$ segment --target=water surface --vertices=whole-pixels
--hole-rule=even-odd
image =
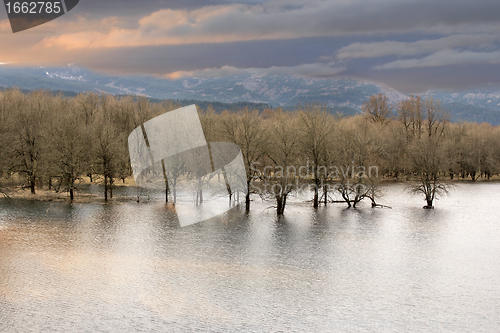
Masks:
[[[270,203],[256,197],[249,215],[242,209],[233,209],[223,216],[180,229],[173,212],[160,202],[103,204],[72,204],[0,199],[0,332],[350,332],[500,332],[500,184],[491,183],[471,184],[464,183],[436,203],[436,210],[423,210],[424,200],[406,192],[403,186],[393,185],[386,188],[382,202],[393,209],[371,209],[367,203],[354,210],[337,204],[315,210],[298,198],[287,207],[285,218],[277,219]]]

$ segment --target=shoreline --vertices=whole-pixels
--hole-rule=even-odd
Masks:
[[[72,202],[70,198],[69,192],[61,192],[57,193],[53,190],[39,189],[36,190],[36,194],[32,195],[29,189],[15,188],[2,188],[0,198],[11,199],[17,199],[34,201],[49,202],[81,203],[97,203],[108,204],[112,203],[138,201],[137,199],[130,196],[117,195],[113,195],[113,198],[108,198],[108,202],[104,202],[104,196],[98,195],[91,193],[82,193],[77,191]]]
[[[103,186],[94,182],[90,182],[88,178],[77,185],[73,201],[70,200],[69,192],[57,192],[53,189],[50,190],[45,188],[41,189],[37,187],[35,195],[30,193],[30,189],[19,185],[2,185],[0,182],[0,198],[13,199],[17,199],[46,202],[86,203],[92,203],[109,204],[125,202],[138,201],[136,196],[125,195],[114,193],[113,198],[108,198],[107,202],[104,201],[104,195],[100,193],[83,193],[78,191],[78,187],[87,185]],[[456,178],[452,180],[448,179],[442,181],[457,185],[461,183],[473,184],[476,183],[496,183],[500,182],[500,176],[495,176],[490,179],[481,178],[474,181],[469,178]],[[115,189],[124,188],[137,188],[133,177],[127,177],[124,183],[120,180],[117,184],[113,184]],[[383,179],[379,184],[381,187],[392,184],[410,184],[415,181],[402,179]],[[140,202],[149,202],[149,200],[141,198]]]
[[[36,187],[36,194],[31,194],[30,189],[20,185],[12,185],[14,184],[4,185],[0,184],[0,198],[29,200],[33,201],[50,202],[83,203],[97,203],[106,204],[124,202],[137,201],[137,197],[126,196],[114,193],[113,198],[108,198],[107,202],[104,201],[104,195],[99,192],[99,194],[93,193],[84,193],[78,190],[79,187],[92,185],[97,186],[103,186],[95,182],[90,182],[89,177],[84,177],[84,179],[75,186],[76,188],[73,201],[71,201],[69,191],[63,191],[57,192],[53,189],[42,188]],[[120,179],[114,186],[115,190],[124,187],[131,188],[136,187],[133,177],[127,177],[124,184]]]

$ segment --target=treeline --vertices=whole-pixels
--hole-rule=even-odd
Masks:
[[[68,98],[61,95],[56,96],[46,91],[33,91],[27,94],[15,89],[0,92],[0,176],[6,181],[14,175],[22,175],[26,186],[35,195],[37,187],[46,186],[57,191],[68,191],[72,200],[77,185],[82,176],[87,176],[104,184],[105,201],[112,195],[113,184],[119,179],[124,179],[131,175],[127,143],[127,137],[131,130],[153,117],[179,107],[171,102],[152,104],[146,98],[134,101],[132,97],[117,98],[109,95],[101,96],[94,93],[80,94],[75,97]]]
[[[251,191],[275,200],[278,214],[283,214],[288,196],[303,184],[308,184],[314,206],[341,201],[352,207],[364,199],[370,199],[373,206],[377,205],[378,185],[382,179],[402,179],[414,181],[414,190],[423,194],[428,208],[432,207],[434,198],[448,188],[443,179],[491,177],[500,173],[500,129],[487,124],[465,123],[451,124],[437,101],[414,96],[394,105],[383,95],[373,95],[363,106],[363,115],[344,117],[332,115],[325,106],[311,104],[297,107],[293,112],[279,109],[253,110],[244,108],[237,112],[228,111],[216,112],[211,106],[199,111],[203,128],[208,142],[233,142],[241,148],[247,171],[247,182]],[[105,200],[112,195],[113,185],[119,180],[130,176],[131,172],[127,143],[129,133],[144,122],[156,116],[179,107],[173,102],[152,103],[143,98],[105,96],[89,93],[68,98],[41,91],[25,94],[17,90],[0,91],[0,173],[5,182],[15,175],[22,175],[26,187],[34,194],[40,186],[70,193],[71,199],[81,178],[85,176],[104,185]],[[250,208],[250,192],[246,198],[246,208]]]

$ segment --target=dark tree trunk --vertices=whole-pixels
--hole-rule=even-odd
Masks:
[[[113,197],[113,191],[114,183],[113,178],[110,173],[108,176],[109,186],[108,185],[109,196],[111,200]]]
[[[173,195],[173,203],[175,206],[176,202],[176,186],[174,182],[172,191]]]
[[[104,177],[104,192],[105,202],[109,201],[108,200],[108,179],[106,174]]]
[[[247,212],[250,210],[250,193],[248,190],[247,193],[245,197],[245,208]]]
[[[314,208],[318,208],[319,204],[319,179],[315,177],[315,182],[314,195],[313,206]]]
[[[427,205],[422,208],[427,209],[432,209],[433,207],[433,199],[431,198],[426,198]]]
[[[324,204],[326,208],[327,204],[327,198],[328,200],[327,193],[328,195],[327,187],[325,184],[323,188],[324,198]]]
[[[169,188],[168,181],[169,180],[165,179],[165,202],[168,203],[169,199],[168,200]]]
[[[196,197],[196,201],[197,205],[200,204],[200,206],[203,202],[203,194],[202,190],[198,190],[200,191],[197,191]]]
[[[30,186],[31,194],[35,195],[36,194],[35,191],[35,177],[31,177],[30,182]]]
[[[74,199],[74,189],[72,188],[71,187],[69,191],[70,193],[70,200],[73,201]]]
[[[165,164],[164,160],[161,160],[163,173],[165,182],[165,202],[168,203],[169,186],[168,181],[167,174],[165,166]]]
[[[276,197],[277,203],[277,214],[278,216],[282,216],[284,213],[284,212],[286,205],[286,195],[282,196],[278,196]]]
[[[341,189],[341,193],[342,197],[347,204],[349,209],[350,207],[351,209],[351,201],[347,195],[346,193],[346,189],[343,185]]]

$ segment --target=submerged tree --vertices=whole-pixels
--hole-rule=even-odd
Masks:
[[[319,189],[323,186],[323,193],[326,203],[328,194],[327,187],[325,183],[328,176],[327,170],[330,151],[330,139],[333,129],[333,122],[330,115],[326,112],[325,108],[319,105],[308,105],[300,109],[299,116],[300,123],[299,132],[300,136],[299,147],[302,157],[312,164],[311,166],[314,171],[312,175],[314,183],[313,189],[314,193],[313,202],[313,207],[316,208],[319,206]]]
[[[285,210],[288,196],[295,188],[298,153],[297,118],[293,113],[284,111],[279,109],[268,119],[266,119],[266,129],[269,134],[268,140],[268,148],[266,154],[268,158],[274,166],[274,170],[270,173],[264,176],[270,187],[270,192],[276,202],[277,216],[283,215]]]
[[[112,121],[112,109],[116,101],[111,97],[105,96],[101,98],[101,104],[95,117],[92,134],[93,146],[92,156],[94,164],[99,174],[103,176],[104,195],[105,201],[108,201],[108,194],[111,199],[113,196],[113,191],[114,181],[118,173],[118,167],[120,160],[129,156],[126,150],[126,134],[117,130],[117,126]]]
[[[445,128],[448,121],[438,103],[431,99],[429,99],[422,103],[420,97],[411,97],[409,101],[413,104],[413,108],[411,120],[413,130],[412,131],[413,136],[409,136],[410,144],[410,150],[409,154],[412,171],[418,182],[410,188],[415,192],[424,194],[426,202],[424,208],[428,209],[433,208],[433,201],[439,194],[447,193],[449,185],[441,180],[444,168],[445,154],[443,147]],[[402,124],[407,128],[406,124]]]
[[[267,133],[263,127],[263,123],[258,111],[246,108],[238,113],[233,113],[225,112],[221,115],[220,130],[223,140],[231,142],[239,146],[241,150],[243,159],[245,166],[247,177],[246,181],[248,190],[245,199],[245,207],[248,212],[250,208],[251,181],[257,176],[252,166],[253,163],[260,160],[264,155],[266,151],[266,145]]]
[[[438,101],[413,95],[396,105],[397,117],[391,117],[391,107],[386,96],[379,94],[371,97],[363,106],[364,116],[342,117],[331,116],[324,107],[312,104],[296,108],[298,112],[285,112],[280,109],[267,109],[261,113],[247,109],[218,113],[209,108],[204,112],[200,109],[200,120],[208,142],[232,142],[240,147],[246,169],[246,181],[248,188],[258,192],[260,185],[267,185],[277,205],[277,214],[283,214],[288,196],[300,185],[314,191],[313,205],[317,207],[322,199],[334,199],[331,194],[341,197],[341,202],[354,206],[366,197],[374,204],[378,187],[377,178],[370,177],[370,172],[381,176],[416,181],[412,189],[423,195],[427,207],[431,207],[436,197],[446,192],[448,187],[444,179],[457,177],[474,180],[484,177],[488,179],[500,173],[500,127],[487,124],[465,123],[450,124]],[[105,96],[94,93],[81,94],[75,97],[65,97],[46,91],[22,92],[15,89],[0,91],[0,173],[2,184],[10,183],[22,186],[34,193],[46,184],[57,191],[62,187],[73,197],[78,179],[85,175],[102,180],[106,201],[111,194],[115,179],[125,180],[132,172],[128,154],[127,139],[129,133],[149,119],[180,106],[172,102],[155,103],[147,99],[128,96]],[[179,180],[193,176],[184,170],[185,163],[164,160],[165,170],[157,170],[166,190],[166,201],[172,195],[176,201]],[[300,175],[298,165],[308,165],[307,176]],[[250,207],[250,191],[246,198],[246,209]],[[262,170],[254,165],[267,166],[264,178]],[[215,164],[212,158],[207,168],[214,170]],[[332,188],[331,183],[342,184],[340,188]],[[261,182],[252,182],[260,176]],[[199,202],[204,197],[200,191]]]
[[[433,201],[440,195],[448,192],[449,185],[441,180],[440,173],[442,168],[443,156],[444,151],[442,146],[439,141],[433,138],[422,138],[422,139],[415,141],[411,151],[411,160],[413,167],[413,171],[418,182],[410,187],[413,192],[423,194],[426,202],[425,209],[429,209],[433,208]]]
[[[332,176],[338,181],[334,189],[341,198],[340,202],[344,202],[350,207],[354,207],[366,198],[369,198],[375,207],[375,199],[378,192],[377,188],[378,182],[378,166],[374,165],[376,151],[380,144],[376,141],[375,130],[372,126],[360,117],[355,117],[348,119],[344,119],[340,121],[334,136],[333,140],[336,144],[333,151],[335,164],[335,169]]]

